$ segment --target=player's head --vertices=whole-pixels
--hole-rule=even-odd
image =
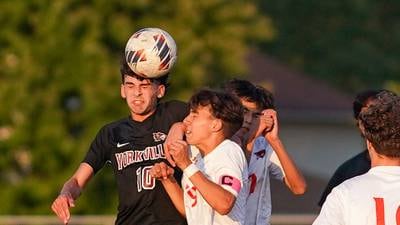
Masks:
[[[360,129],[367,140],[367,145],[370,149],[371,145],[378,154],[390,157],[400,158],[400,97],[389,91],[384,90],[376,95],[375,99],[370,102],[367,107],[364,107],[359,114]]]
[[[241,102],[246,109],[250,111],[257,111],[259,112],[265,109],[274,109],[274,102],[272,94],[269,91],[262,87],[253,85],[252,83],[246,80],[237,79],[233,79],[224,84],[224,90],[233,95],[239,98]]]
[[[129,76],[134,77],[139,80],[141,80],[148,79],[150,82],[155,83],[159,85],[164,85],[166,89],[169,85],[168,81],[169,75],[170,74],[167,74],[158,78],[145,78],[141,76],[138,75],[131,70],[126,61],[124,57],[122,57],[120,64],[120,68],[121,80],[122,84],[124,84],[126,76]]]
[[[259,99],[258,101],[260,109],[275,109],[274,103],[274,99],[272,93],[263,87],[261,86],[256,85],[256,93]]]
[[[366,91],[359,92],[356,96],[353,102],[353,115],[356,120],[358,120],[360,112],[361,112],[362,108],[367,107],[370,102],[375,99],[377,94],[381,92],[383,90],[364,90]]]
[[[121,91],[121,95],[126,101],[130,109],[131,113],[135,120],[140,120],[145,118],[150,115],[155,111],[158,101],[165,95],[167,82],[168,77],[162,77],[155,79],[150,79],[141,77],[137,75],[132,71],[124,60],[122,60],[120,70],[122,78]]]
[[[189,144],[193,144],[195,145],[205,141],[213,134],[222,134],[224,138],[230,137],[241,127],[243,120],[243,108],[238,99],[235,97],[227,93],[211,90],[203,89],[192,96],[189,102],[190,108],[191,110],[189,115],[185,118],[184,122],[187,126],[186,138]]]
[[[249,110],[259,110],[259,105],[256,91],[256,87],[250,82],[246,80],[235,79],[231,79],[233,80],[230,80],[224,84],[224,90],[229,93],[240,99],[241,103]]]

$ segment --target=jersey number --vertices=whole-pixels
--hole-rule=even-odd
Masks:
[[[384,199],[382,198],[374,198],[375,202],[376,212],[377,225],[385,225],[384,205]],[[400,225],[400,208],[399,206],[396,212],[396,225]]]
[[[153,166],[148,166],[144,167],[140,167],[136,170],[137,180],[137,188],[138,192],[140,192],[144,189],[145,190],[150,190],[154,188],[155,186],[155,178],[151,177],[150,175],[150,171],[152,167]]]
[[[257,177],[256,174],[252,173],[254,174],[252,174],[249,176],[250,184],[250,188],[249,193],[252,194],[255,190],[256,185],[257,181]]]
[[[194,185],[193,187],[189,187],[187,184],[186,187],[185,187],[187,195],[189,196],[192,201],[191,207],[193,207],[197,205],[197,189]]]

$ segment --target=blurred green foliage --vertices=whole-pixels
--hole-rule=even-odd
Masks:
[[[283,61],[308,74],[333,84],[337,87],[350,93],[354,93],[366,88],[392,88],[400,83],[400,15],[400,1],[394,0],[377,1],[373,0],[341,0],[331,1],[309,0],[258,0],[258,4],[264,13],[269,15],[273,21],[277,31],[275,41],[265,44],[264,48],[266,52],[279,58]]]
[[[72,174],[84,156],[93,137],[102,125],[129,114],[127,108],[119,95],[120,76],[119,71],[119,62],[126,42],[132,33],[143,27],[159,27],[168,31],[177,42],[179,54],[177,64],[172,73],[171,78],[172,87],[169,91],[169,98],[179,98],[185,100],[196,88],[206,85],[217,84],[233,75],[246,74],[244,57],[253,44],[271,40],[275,32],[268,18],[260,14],[254,2],[235,0],[168,0],[164,1],[148,0],[127,1],[123,0],[89,0],[85,1],[73,0],[2,0],[0,4],[1,11],[0,16],[0,155],[0,198],[3,204],[0,205],[0,214],[37,214],[50,213],[50,206],[63,184]],[[117,197],[115,190],[115,183],[110,168],[106,166],[90,183],[79,200],[73,213],[115,213]]]

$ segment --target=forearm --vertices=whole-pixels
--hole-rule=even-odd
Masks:
[[[274,150],[280,162],[285,173],[285,183],[292,192],[292,193],[297,194],[303,194],[306,190],[306,182],[303,176],[290,156],[287,152],[283,144],[279,138],[273,140],[269,140],[269,142],[271,146]]]
[[[219,214],[224,215],[228,214],[231,210],[234,204],[236,199],[234,195],[219,185],[211,181],[204,176],[204,174],[199,171],[190,177],[191,182],[195,186],[202,196],[212,208],[218,212]]]
[[[161,182],[164,187],[164,188],[169,196],[175,207],[181,215],[185,217],[185,211],[183,195],[183,191],[182,189],[172,175],[170,178],[163,180],[161,180]]]
[[[72,178],[66,182],[65,183],[63,186],[63,187],[60,192],[60,195],[66,194],[64,195],[70,195],[74,200],[78,198],[80,196],[82,189],[83,188],[79,186],[77,180],[74,178]]]

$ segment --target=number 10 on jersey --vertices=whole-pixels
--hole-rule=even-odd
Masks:
[[[150,190],[154,188],[155,186],[155,178],[151,177],[150,172],[152,166],[145,166],[144,168],[140,167],[136,170],[137,182],[137,191],[140,192],[144,189],[145,190]]]

